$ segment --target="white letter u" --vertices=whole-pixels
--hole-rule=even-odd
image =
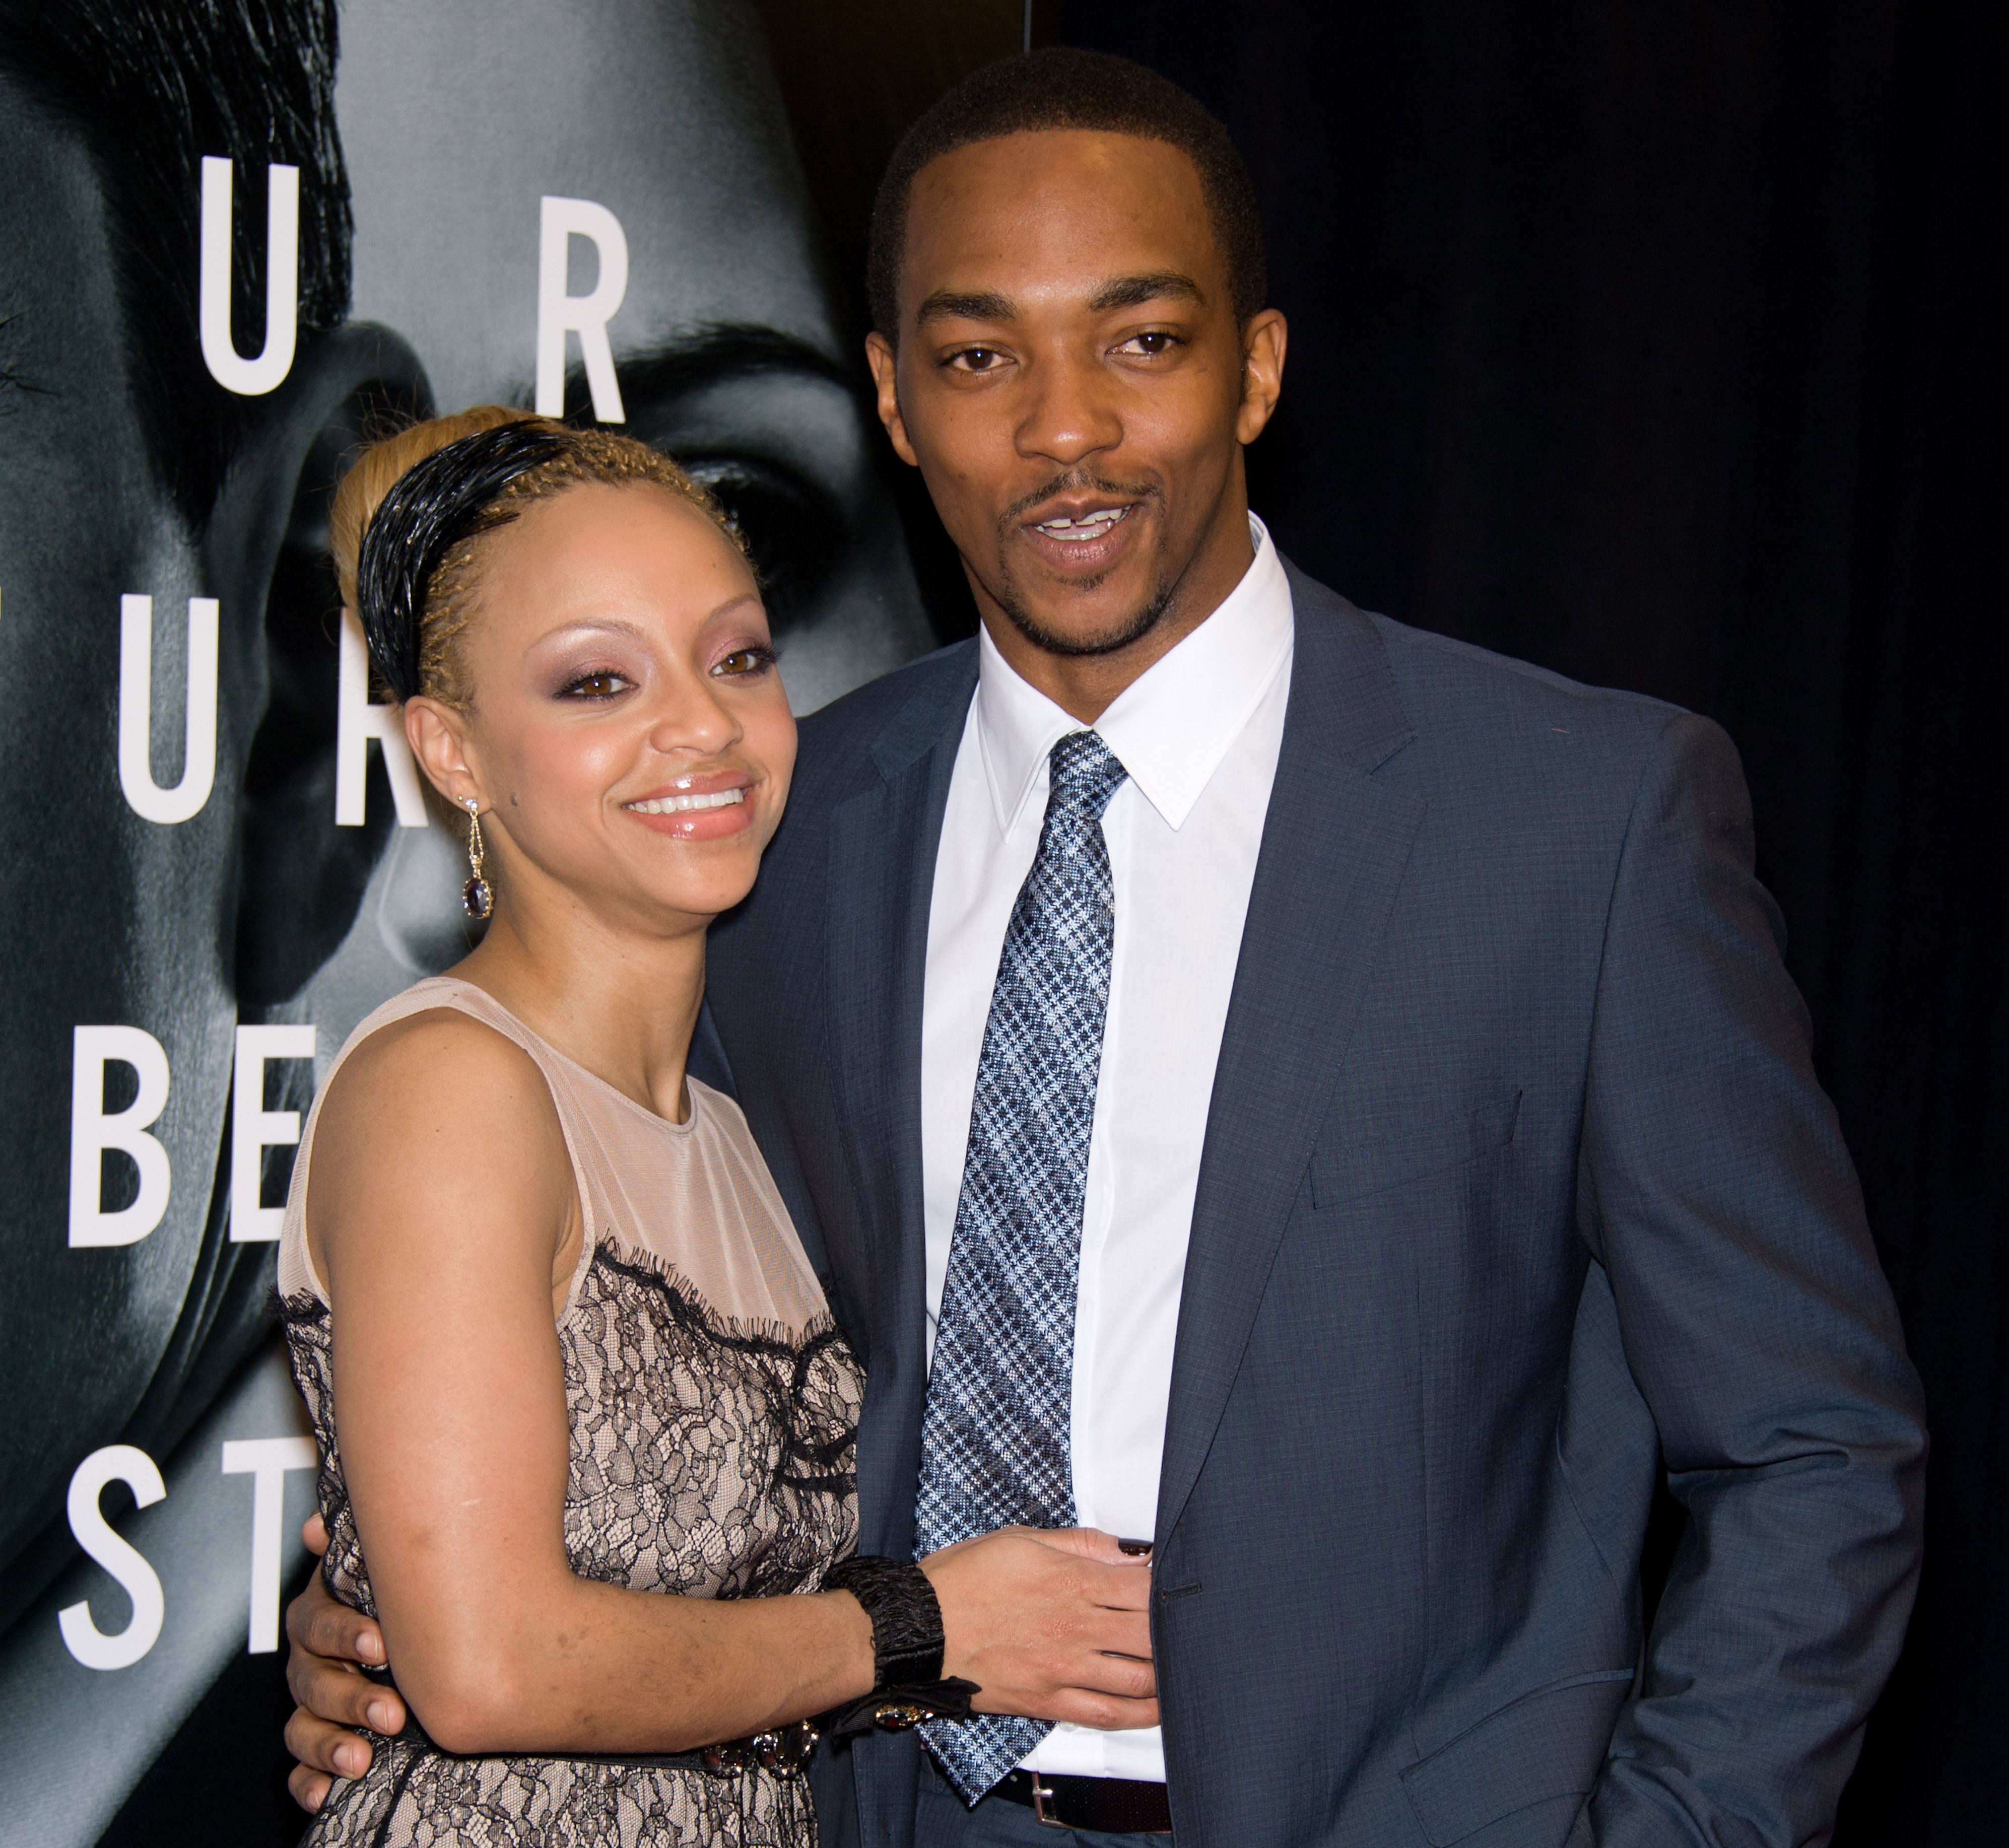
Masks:
[[[182,777],[174,788],[163,791],[154,781],[151,757],[152,597],[129,593],[122,597],[119,766],[121,786],[131,808],[145,820],[169,825],[188,820],[200,811],[211,791],[215,760],[219,645],[219,605],[217,599],[192,597],[188,600],[186,741]]]
[[[221,385],[240,395],[268,394],[285,379],[296,353],[299,254],[299,172],[296,165],[269,164],[265,345],[256,359],[243,359],[236,349],[232,322],[232,163],[229,159],[205,156],[202,161],[200,255],[199,321],[201,349],[209,371]]]

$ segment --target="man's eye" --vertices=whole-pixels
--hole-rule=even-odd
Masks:
[[[563,696],[580,699],[608,699],[631,688],[635,683],[614,670],[600,670],[581,675],[566,684],[562,690]]]
[[[1178,343],[1177,336],[1162,331],[1141,333],[1130,337],[1119,350],[1138,352],[1147,356],[1154,356],[1169,351]]]
[[[718,662],[711,671],[715,674],[727,677],[738,677],[760,673],[774,664],[778,657],[773,649],[763,646],[756,646],[734,651]]]
[[[994,370],[1004,356],[994,349],[983,349],[980,347],[961,350],[950,357],[949,364],[954,367],[973,372],[982,372]]]

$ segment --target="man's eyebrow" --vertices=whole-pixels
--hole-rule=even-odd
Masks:
[[[995,292],[962,292],[944,289],[934,292],[923,300],[916,313],[916,328],[925,327],[934,321],[946,319],[968,319],[1001,322],[1015,318],[1015,306],[1007,296]]]
[[[867,384],[862,366],[856,370],[805,340],[778,330],[749,324],[722,324],[707,327],[650,347],[617,355],[616,368],[624,398],[644,402],[673,398],[726,379],[766,373],[788,373],[825,380],[858,395]],[[593,424],[591,395],[583,364],[576,363],[568,369],[565,396],[566,421],[582,425]]]
[[[1204,304],[1205,296],[1195,280],[1181,272],[1162,271],[1122,277],[1104,284],[1091,299],[1090,306],[1097,313],[1139,306],[1155,299],[1180,299],[1199,306]]]

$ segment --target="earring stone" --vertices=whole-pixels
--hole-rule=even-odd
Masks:
[[[463,908],[466,915],[474,921],[486,921],[492,913],[494,894],[484,874],[485,851],[477,804],[470,800],[466,804],[470,817],[467,848],[471,875],[462,887]]]

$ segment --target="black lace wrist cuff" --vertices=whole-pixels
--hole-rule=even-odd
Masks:
[[[918,1564],[869,1555],[840,1561],[824,1575],[823,1589],[852,1592],[864,1609],[873,1626],[876,1681],[881,1685],[915,1685],[934,1683],[941,1676],[944,1638],[941,1608],[931,1584]]]
[[[849,1591],[862,1605],[873,1626],[876,1684],[870,1694],[825,1717],[824,1729],[834,1736],[844,1736],[873,1729],[902,1730],[934,1718],[966,1719],[977,1685],[958,1678],[941,1678],[944,1637],[940,1604],[924,1573],[912,1562],[868,1556],[841,1561],[825,1575],[823,1589]]]

